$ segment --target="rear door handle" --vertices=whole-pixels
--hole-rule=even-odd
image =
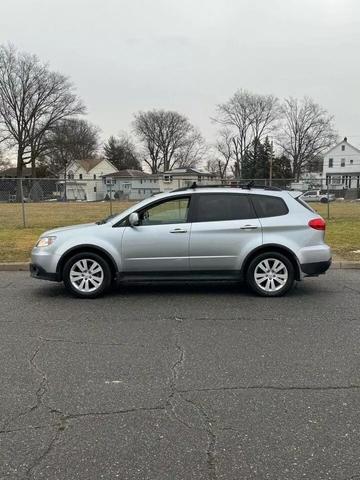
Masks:
[[[182,228],[174,228],[176,229],[170,230],[170,233],[187,233],[187,230]]]
[[[254,225],[245,225],[241,227],[240,228],[240,229],[245,230],[253,230],[258,228],[258,226]]]

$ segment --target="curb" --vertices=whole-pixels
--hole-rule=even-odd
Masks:
[[[330,268],[333,269],[360,269],[360,262],[358,261],[333,261]]]
[[[27,262],[10,262],[6,263],[0,263],[0,271],[29,271],[29,263]]]
[[[6,263],[0,263],[0,271],[29,271],[29,262],[8,262]],[[360,261],[333,261],[331,265],[330,269],[360,269]]]

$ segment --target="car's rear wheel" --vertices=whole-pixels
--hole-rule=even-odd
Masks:
[[[295,278],[295,273],[294,268],[290,260],[283,254],[276,252],[266,252],[257,256],[251,261],[246,274],[246,279],[248,284],[253,291],[262,296],[274,297],[283,295],[292,288]]]
[[[324,197],[320,199],[320,203],[328,203],[328,199],[325,197]]]
[[[75,296],[83,298],[95,298],[105,292],[110,285],[111,281],[111,270],[106,260],[98,254],[90,252],[81,252],[70,258],[66,263],[63,270],[63,279],[65,287]]]

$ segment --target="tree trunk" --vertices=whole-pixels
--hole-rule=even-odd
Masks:
[[[16,175],[17,179],[16,194],[16,202],[20,202],[22,201],[21,194],[21,180],[20,180],[23,174],[23,150],[19,145],[17,155],[17,171]]]
[[[36,178],[36,166],[35,162],[36,160],[32,155],[31,162],[31,176],[32,178]]]

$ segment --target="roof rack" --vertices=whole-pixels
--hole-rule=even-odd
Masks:
[[[199,189],[208,188],[237,188],[249,190],[254,189],[261,189],[271,191],[280,191],[285,190],[279,187],[271,186],[257,185],[252,181],[245,184],[237,182],[233,182],[229,184],[202,185],[198,185],[194,181],[191,186],[184,187],[172,190],[172,192],[176,192],[185,191],[191,189],[195,190]]]

